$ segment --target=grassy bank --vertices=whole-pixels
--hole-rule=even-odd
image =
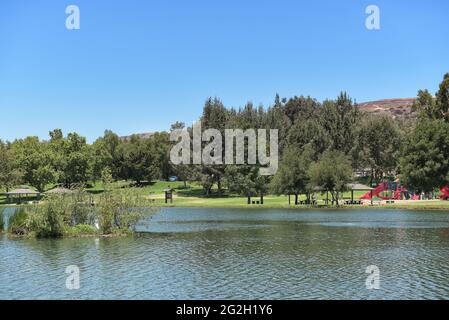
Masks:
[[[114,188],[130,188],[136,193],[143,195],[152,205],[160,207],[190,207],[213,208],[278,208],[307,209],[306,205],[294,205],[294,196],[291,196],[291,204],[288,203],[288,196],[264,195],[264,205],[247,205],[247,198],[233,194],[224,193],[220,195],[216,191],[211,195],[206,197],[201,187],[193,183],[189,183],[186,188],[182,182],[172,182],[158,181],[149,185],[137,188],[128,186],[123,182],[117,183]],[[374,206],[371,206],[368,200],[365,205],[351,206],[341,206],[347,208],[375,208],[406,209],[415,210],[419,209],[426,210],[449,210],[449,201],[430,200],[424,201],[396,201],[392,204],[388,204],[384,201],[374,201]],[[166,188],[174,188],[174,194],[173,203],[165,204],[164,191]],[[324,206],[326,195],[317,193],[316,198],[320,207]],[[354,191],[354,198],[357,199],[367,192],[361,191]],[[346,200],[351,198],[351,192],[345,192],[342,199]],[[91,189],[101,193],[101,187],[98,185]],[[306,200],[306,195],[300,195],[298,200]],[[252,200],[259,200],[259,197],[253,197]]]
[[[183,182],[175,182],[157,181],[141,186],[135,186],[128,182],[124,181],[111,183],[107,188],[113,193],[117,193],[125,191],[133,195],[141,197],[146,200],[146,204],[150,206],[161,207],[191,207],[214,208],[280,208],[303,209],[308,208],[303,205],[294,206],[294,196],[291,196],[291,204],[288,203],[288,196],[264,195],[264,205],[247,205],[247,198],[225,192],[219,195],[216,189],[210,196],[205,196],[202,188],[197,184],[189,182],[186,188]],[[449,201],[432,200],[414,201],[396,201],[393,203],[387,203],[384,201],[374,201],[374,206],[371,206],[368,200],[364,205],[350,206],[341,205],[341,207],[349,208],[379,208],[398,209],[421,210],[449,210]],[[104,189],[102,183],[96,183],[85,190],[94,202],[99,202],[101,197],[104,193]],[[165,203],[164,196],[164,190],[169,188],[174,189],[173,203]],[[323,207],[326,195],[317,193],[316,197],[319,207]],[[366,192],[361,191],[354,191],[354,198],[357,199]],[[351,198],[351,192],[345,192],[342,199],[346,200]],[[8,205],[4,199],[0,198],[0,206]],[[306,195],[300,195],[298,200],[306,200]],[[259,197],[253,197],[252,200],[259,200]]]

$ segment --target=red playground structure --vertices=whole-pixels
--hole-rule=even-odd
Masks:
[[[377,187],[363,195],[360,199],[364,200],[374,198],[378,198],[384,200],[399,200],[403,199],[420,200],[420,196],[416,194],[411,193],[406,189],[402,186],[399,185],[399,183],[395,182],[392,184],[388,184],[387,182],[383,182],[377,186]],[[440,200],[449,200],[449,186],[445,186],[440,189]],[[388,194],[388,190],[390,192],[391,196],[386,196],[385,193]],[[381,194],[384,193],[384,195]]]
[[[395,183],[395,188],[389,188],[389,185],[385,182],[380,183],[377,187],[363,195],[360,199],[365,199],[378,198],[384,200],[401,200],[403,197],[404,194],[407,199],[409,195],[407,189],[401,186],[400,187],[398,183]],[[387,196],[380,194],[382,193],[390,190],[392,194],[391,196]],[[415,200],[415,196],[411,197]]]
[[[443,200],[448,200],[449,198],[449,186],[445,186],[440,189],[440,199]]]

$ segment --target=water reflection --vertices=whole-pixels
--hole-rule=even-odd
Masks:
[[[247,299],[425,299],[449,299],[448,273],[449,213],[366,210],[360,211],[318,211],[215,209],[184,209],[172,208],[163,210],[137,229],[145,232],[134,238],[90,238],[51,240],[10,240],[3,236],[0,241],[0,298],[7,299],[43,298],[60,299]],[[81,269],[81,288],[77,292],[65,289],[65,267],[76,264]],[[370,265],[377,265],[381,272],[381,288],[373,291],[365,289],[365,268]]]

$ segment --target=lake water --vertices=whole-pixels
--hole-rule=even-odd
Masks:
[[[12,240],[0,235],[0,299],[449,299],[449,213],[393,210],[324,210],[300,211],[290,210],[200,209],[164,208],[139,228],[142,235],[128,238],[87,238],[48,240]],[[74,264],[80,269],[80,289],[71,291],[66,288],[66,267]],[[366,267],[375,265],[379,270],[379,289],[366,289]]]

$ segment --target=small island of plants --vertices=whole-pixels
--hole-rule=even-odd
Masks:
[[[84,190],[75,190],[71,194],[61,195],[48,195],[38,204],[17,208],[13,214],[5,222],[4,214],[0,211],[0,231],[4,231],[11,237],[30,237],[47,238],[89,236],[123,236],[133,234],[137,223],[154,212],[153,208],[146,206],[145,200],[141,196],[126,191],[116,192],[105,192],[93,200]]]

